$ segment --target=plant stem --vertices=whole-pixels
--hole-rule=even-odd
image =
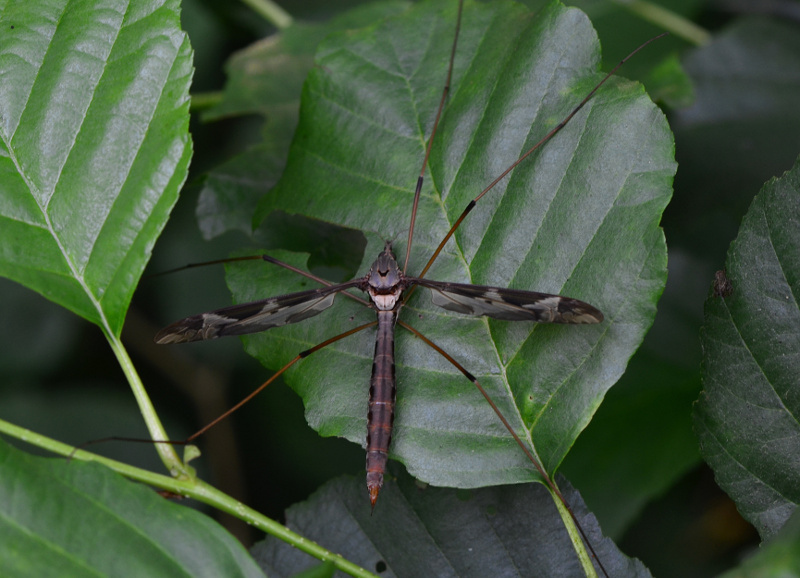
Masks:
[[[575,524],[575,521],[566,507],[552,489],[548,487],[550,494],[554,501],[574,548],[583,568],[585,575],[589,578],[597,578],[597,574],[591,557],[587,551],[580,533]]]
[[[711,40],[711,34],[706,30],[680,15],[661,6],[645,0],[635,0],[631,1],[617,0],[618,4],[643,19],[654,24],[687,41],[697,46],[703,46]]]
[[[132,480],[140,482],[197,500],[232,515],[322,561],[329,561],[338,569],[353,576],[362,577],[375,577],[371,573],[335,553],[328,550],[241,503],[210,485],[195,478],[180,479],[158,474],[82,450],[77,450],[73,447],[0,419],[0,432],[60,455],[83,461],[95,461]]]
[[[192,93],[191,98],[190,111],[193,113],[198,113],[217,105],[221,103],[223,99],[223,91],[213,91],[209,92]]]
[[[154,440],[165,440],[169,439],[135,368],[119,338],[108,333],[104,332],[115,355],[130,385],[151,437]],[[157,443],[155,447],[162,461],[167,469],[173,476],[192,479],[193,475],[186,467],[176,453],[173,444]]]
[[[279,29],[284,29],[289,27],[293,22],[293,18],[279,6],[270,0],[241,0],[247,5]]]

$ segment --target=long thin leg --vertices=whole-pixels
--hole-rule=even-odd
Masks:
[[[438,246],[421,272],[417,277],[423,278],[440,253],[446,243],[481,198],[495,186],[498,182],[504,178],[518,165],[555,135],[573,118],[620,67],[637,53],[652,42],[668,34],[664,33],[647,41],[638,47],[619,62],[591,91],[564,119],[497,177],[472,200],[468,204]]]
[[[441,355],[469,380],[474,384],[511,435],[543,478],[550,489],[557,497],[568,511],[593,557],[606,577],[609,576],[593,548],[576,516],[558,488],[533,454],[521,439],[478,380],[457,361],[444,350],[416,329],[398,319],[398,324],[409,331]]]
[[[198,437],[232,414],[248,402],[268,386],[279,376],[296,363],[317,351],[331,344],[370,327],[377,325],[377,320],[354,328],[331,338],[315,346],[300,353],[255,390],[227,411],[195,433],[188,437],[185,441],[190,442]]]
[[[324,341],[306,350],[302,351],[257,388],[238,403],[199,430],[183,440],[156,440],[113,436],[91,441],[76,447],[76,450],[92,444],[110,441],[120,441],[150,443],[162,443],[174,445],[187,445],[211,429],[243,406],[251,400],[291,367],[298,362],[325,347],[370,327],[377,325],[378,321],[373,321],[354,328]]]
[[[148,277],[155,277],[174,273],[190,269],[213,265],[253,260],[265,261],[279,266],[326,286],[334,285],[334,283],[265,254],[255,255],[226,258],[197,263],[192,263],[176,268],[152,274]],[[344,290],[341,294],[369,308],[369,302]]]
[[[262,258],[262,256],[242,256],[240,257],[232,257],[196,263],[190,263],[183,266],[155,273],[148,275],[148,278],[153,278],[175,273],[186,270],[196,268],[213,265],[250,260],[258,260]]]
[[[257,258],[269,262],[287,269],[326,286],[332,286],[334,283],[307,272],[264,254]],[[369,302],[361,298],[346,291],[342,291],[341,294],[367,307],[370,307]]]
[[[450,88],[457,46],[461,25],[463,9],[463,0],[459,0],[456,23],[454,38],[449,61],[448,72],[437,112],[418,179],[415,191],[412,209],[408,238],[406,248],[406,254],[403,269],[403,273],[407,272],[411,249],[419,200],[424,179],[424,174],[427,167],[430,154],[433,142]]]
[[[96,441],[106,441],[110,440],[127,441],[141,441],[151,443],[166,443],[176,445],[184,445],[189,443],[205,433],[239,409],[261,392],[276,379],[296,363],[325,347],[361,331],[370,327],[377,325],[378,321],[373,321],[354,328],[324,341],[309,349],[303,351],[291,360],[257,388],[234,406],[202,428],[182,441],[160,440],[141,440],[129,438],[112,437]]]

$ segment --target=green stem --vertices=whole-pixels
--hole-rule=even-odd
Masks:
[[[247,5],[274,25],[277,29],[287,29],[293,22],[293,18],[279,6],[270,0],[241,0]]]
[[[214,91],[210,92],[192,93],[191,96],[190,111],[193,113],[198,113],[217,105],[222,102],[224,93],[221,91]]]
[[[583,568],[585,575],[589,578],[597,578],[597,574],[591,556],[587,551],[579,530],[575,524],[575,521],[569,511],[552,489],[547,487],[554,501],[574,548]]]
[[[710,42],[711,35],[708,31],[685,18],[661,6],[645,0],[617,0],[618,4],[643,19],[697,46],[702,46]]]
[[[129,383],[152,440],[168,440],[169,438],[134,367],[124,347],[118,337],[104,332],[115,355]],[[193,475],[186,467],[176,453],[173,444],[155,444],[156,449],[162,461],[167,469],[173,476],[192,479]]]
[[[353,576],[366,578],[374,575],[337,554],[324,548],[241,503],[206,483],[196,479],[178,479],[144,470],[67,445],[42,435],[4,421],[0,419],[0,432],[60,455],[83,461],[95,461],[130,479],[140,482],[197,500],[230,514],[322,561],[329,561],[338,569]]]

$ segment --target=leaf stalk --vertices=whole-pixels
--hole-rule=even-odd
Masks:
[[[94,461],[102,464],[129,479],[155,487],[199,501],[230,514],[320,560],[330,562],[338,569],[353,576],[365,578],[376,576],[342,557],[252,509],[210,485],[196,478],[174,478],[142,469],[71,446],[0,419],[0,432],[60,455],[87,462]]]

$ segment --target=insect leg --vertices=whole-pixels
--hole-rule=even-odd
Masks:
[[[399,319],[398,324],[412,333],[441,355],[474,384],[511,435],[543,478],[551,491],[557,498],[568,512],[579,531],[592,556],[605,576],[608,575],[572,509],[566,501],[559,489],[530,450],[521,439],[486,391],[476,378],[457,361],[444,350],[417,330]]]
[[[326,340],[300,353],[291,360],[260,386],[239,402],[230,409],[205,426],[182,442],[173,442],[178,445],[182,445],[190,442],[198,437],[232,414],[248,402],[269,385],[279,376],[289,369],[293,365],[317,351],[325,347],[370,327],[375,326],[378,321],[374,321],[359,326]]]
[[[461,25],[463,9],[463,0],[459,0],[453,44],[451,50],[447,75],[445,83],[430,137],[428,143],[416,187],[414,197],[411,215],[408,239],[406,247],[406,255],[403,268],[403,273],[407,272],[418,206],[425,173],[435,136],[448,94],[449,94],[458,40]]]
[[[311,273],[298,268],[265,254],[260,255],[255,255],[226,258],[197,263],[190,263],[186,265],[149,275],[149,277],[155,277],[175,273],[186,270],[196,268],[212,265],[253,260],[259,260],[274,264],[296,273],[326,286],[331,286],[336,284],[332,282],[319,277]],[[344,295],[359,302],[365,306],[369,306],[367,301],[344,291]]]
[[[249,256],[233,257],[195,263],[190,263],[183,266],[151,274],[146,277],[153,278],[175,273],[186,270],[212,265],[251,260],[259,260],[263,257],[255,255],[253,256]]]
[[[332,286],[334,283],[321,278],[309,272],[307,272],[265,254],[259,257],[255,257],[270,263],[280,266],[326,286]],[[341,293],[343,295],[360,303],[365,306],[369,307],[370,306],[368,301],[345,291]]]
[[[548,141],[564,127],[586,104],[623,64],[652,42],[668,34],[664,33],[647,41],[638,47],[619,62],[586,96],[564,119],[497,177],[487,186],[467,205],[438,246],[417,278],[423,278],[447,242],[461,223],[472,210],[480,199],[513,170],[519,164]]]

